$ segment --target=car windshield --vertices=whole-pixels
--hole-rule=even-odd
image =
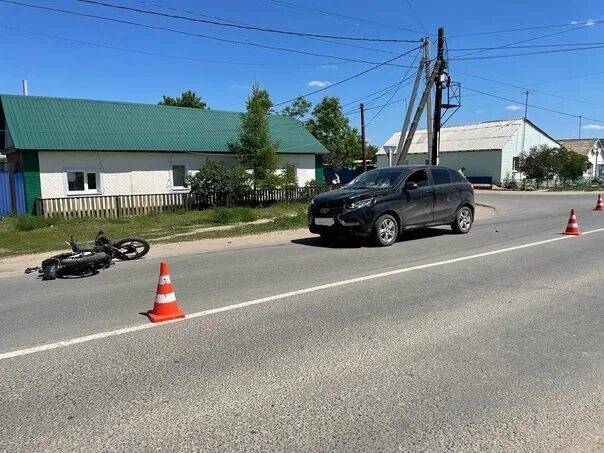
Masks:
[[[363,173],[354,179],[344,187],[348,189],[386,189],[391,187],[401,175],[402,171],[396,171],[391,169],[383,170],[378,169]]]

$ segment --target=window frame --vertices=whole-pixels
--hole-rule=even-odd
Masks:
[[[189,187],[186,185],[189,169],[188,164],[184,163],[173,162],[170,165],[169,173],[170,171],[170,189],[174,192],[178,192],[189,191]],[[184,167],[184,186],[179,186],[175,185],[174,176],[174,167],[178,166]]]
[[[62,169],[62,174],[64,186],[64,192],[67,197],[90,196],[96,196],[103,195],[103,174],[98,168],[76,167],[66,167]],[[84,190],[69,190],[69,184],[68,173],[83,173]],[[88,189],[88,174],[95,174],[96,178],[96,189]]]
[[[512,171],[519,172],[518,167],[520,164],[520,156],[513,156],[512,161]]]

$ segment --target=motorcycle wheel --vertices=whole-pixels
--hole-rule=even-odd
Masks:
[[[146,255],[149,251],[150,245],[147,241],[140,237],[125,237],[113,243],[113,247],[119,250],[118,257],[123,260],[131,260],[138,259]]]

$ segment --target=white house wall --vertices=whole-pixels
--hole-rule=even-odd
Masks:
[[[497,150],[489,151],[476,151],[454,152],[441,153],[439,157],[440,161],[440,165],[452,168],[456,170],[466,167],[464,174],[467,176],[490,176],[497,180],[501,170],[500,164],[501,160],[501,151]],[[416,153],[407,155],[406,162],[408,164],[425,165],[428,158],[428,153]],[[387,156],[382,155],[378,157],[378,166],[388,166]]]
[[[95,171],[100,172],[102,195],[116,195],[166,193],[176,192],[171,183],[171,165],[185,165],[188,171],[199,170],[209,158],[222,161],[230,168],[238,164],[237,158],[232,155],[222,155],[179,153],[135,152],[104,152],[76,151],[72,152],[44,151],[39,153],[41,192],[43,198],[58,198],[67,196],[65,185],[64,172],[72,170]],[[311,154],[280,154],[282,164],[291,163],[296,169],[298,183],[301,187],[307,182],[315,178],[315,156]]]
[[[523,127],[521,124],[517,130],[510,138],[504,146],[502,150],[501,173],[498,179],[503,180],[512,178],[519,179],[521,175],[519,172],[512,170],[513,166],[513,158],[519,156],[523,150],[527,152],[532,148],[541,145],[545,145],[558,148],[559,144],[545,135],[526,121],[524,133],[524,148],[523,145]]]
[[[464,174],[467,176],[492,176],[495,180],[500,173],[501,150],[491,150],[489,151],[476,151],[454,152],[441,153],[439,157],[439,165],[449,167],[453,169],[458,170],[465,166]],[[425,165],[428,158],[428,153],[410,154],[407,159],[409,164],[420,164]]]

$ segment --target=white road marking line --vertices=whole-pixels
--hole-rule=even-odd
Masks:
[[[133,326],[111,331],[94,334],[76,338],[0,354],[0,360],[23,356],[49,350],[56,349],[101,339],[125,334],[142,330],[160,327],[164,325],[181,322],[218,313],[235,310],[265,303],[333,288],[391,276],[429,268],[451,264],[514,251],[573,238],[578,239],[577,236],[559,236],[559,237],[477,254],[431,263],[404,268],[326,284],[266,297],[245,302],[188,314],[186,318],[160,323],[152,323]],[[586,235],[604,231],[604,227],[582,233]]]

